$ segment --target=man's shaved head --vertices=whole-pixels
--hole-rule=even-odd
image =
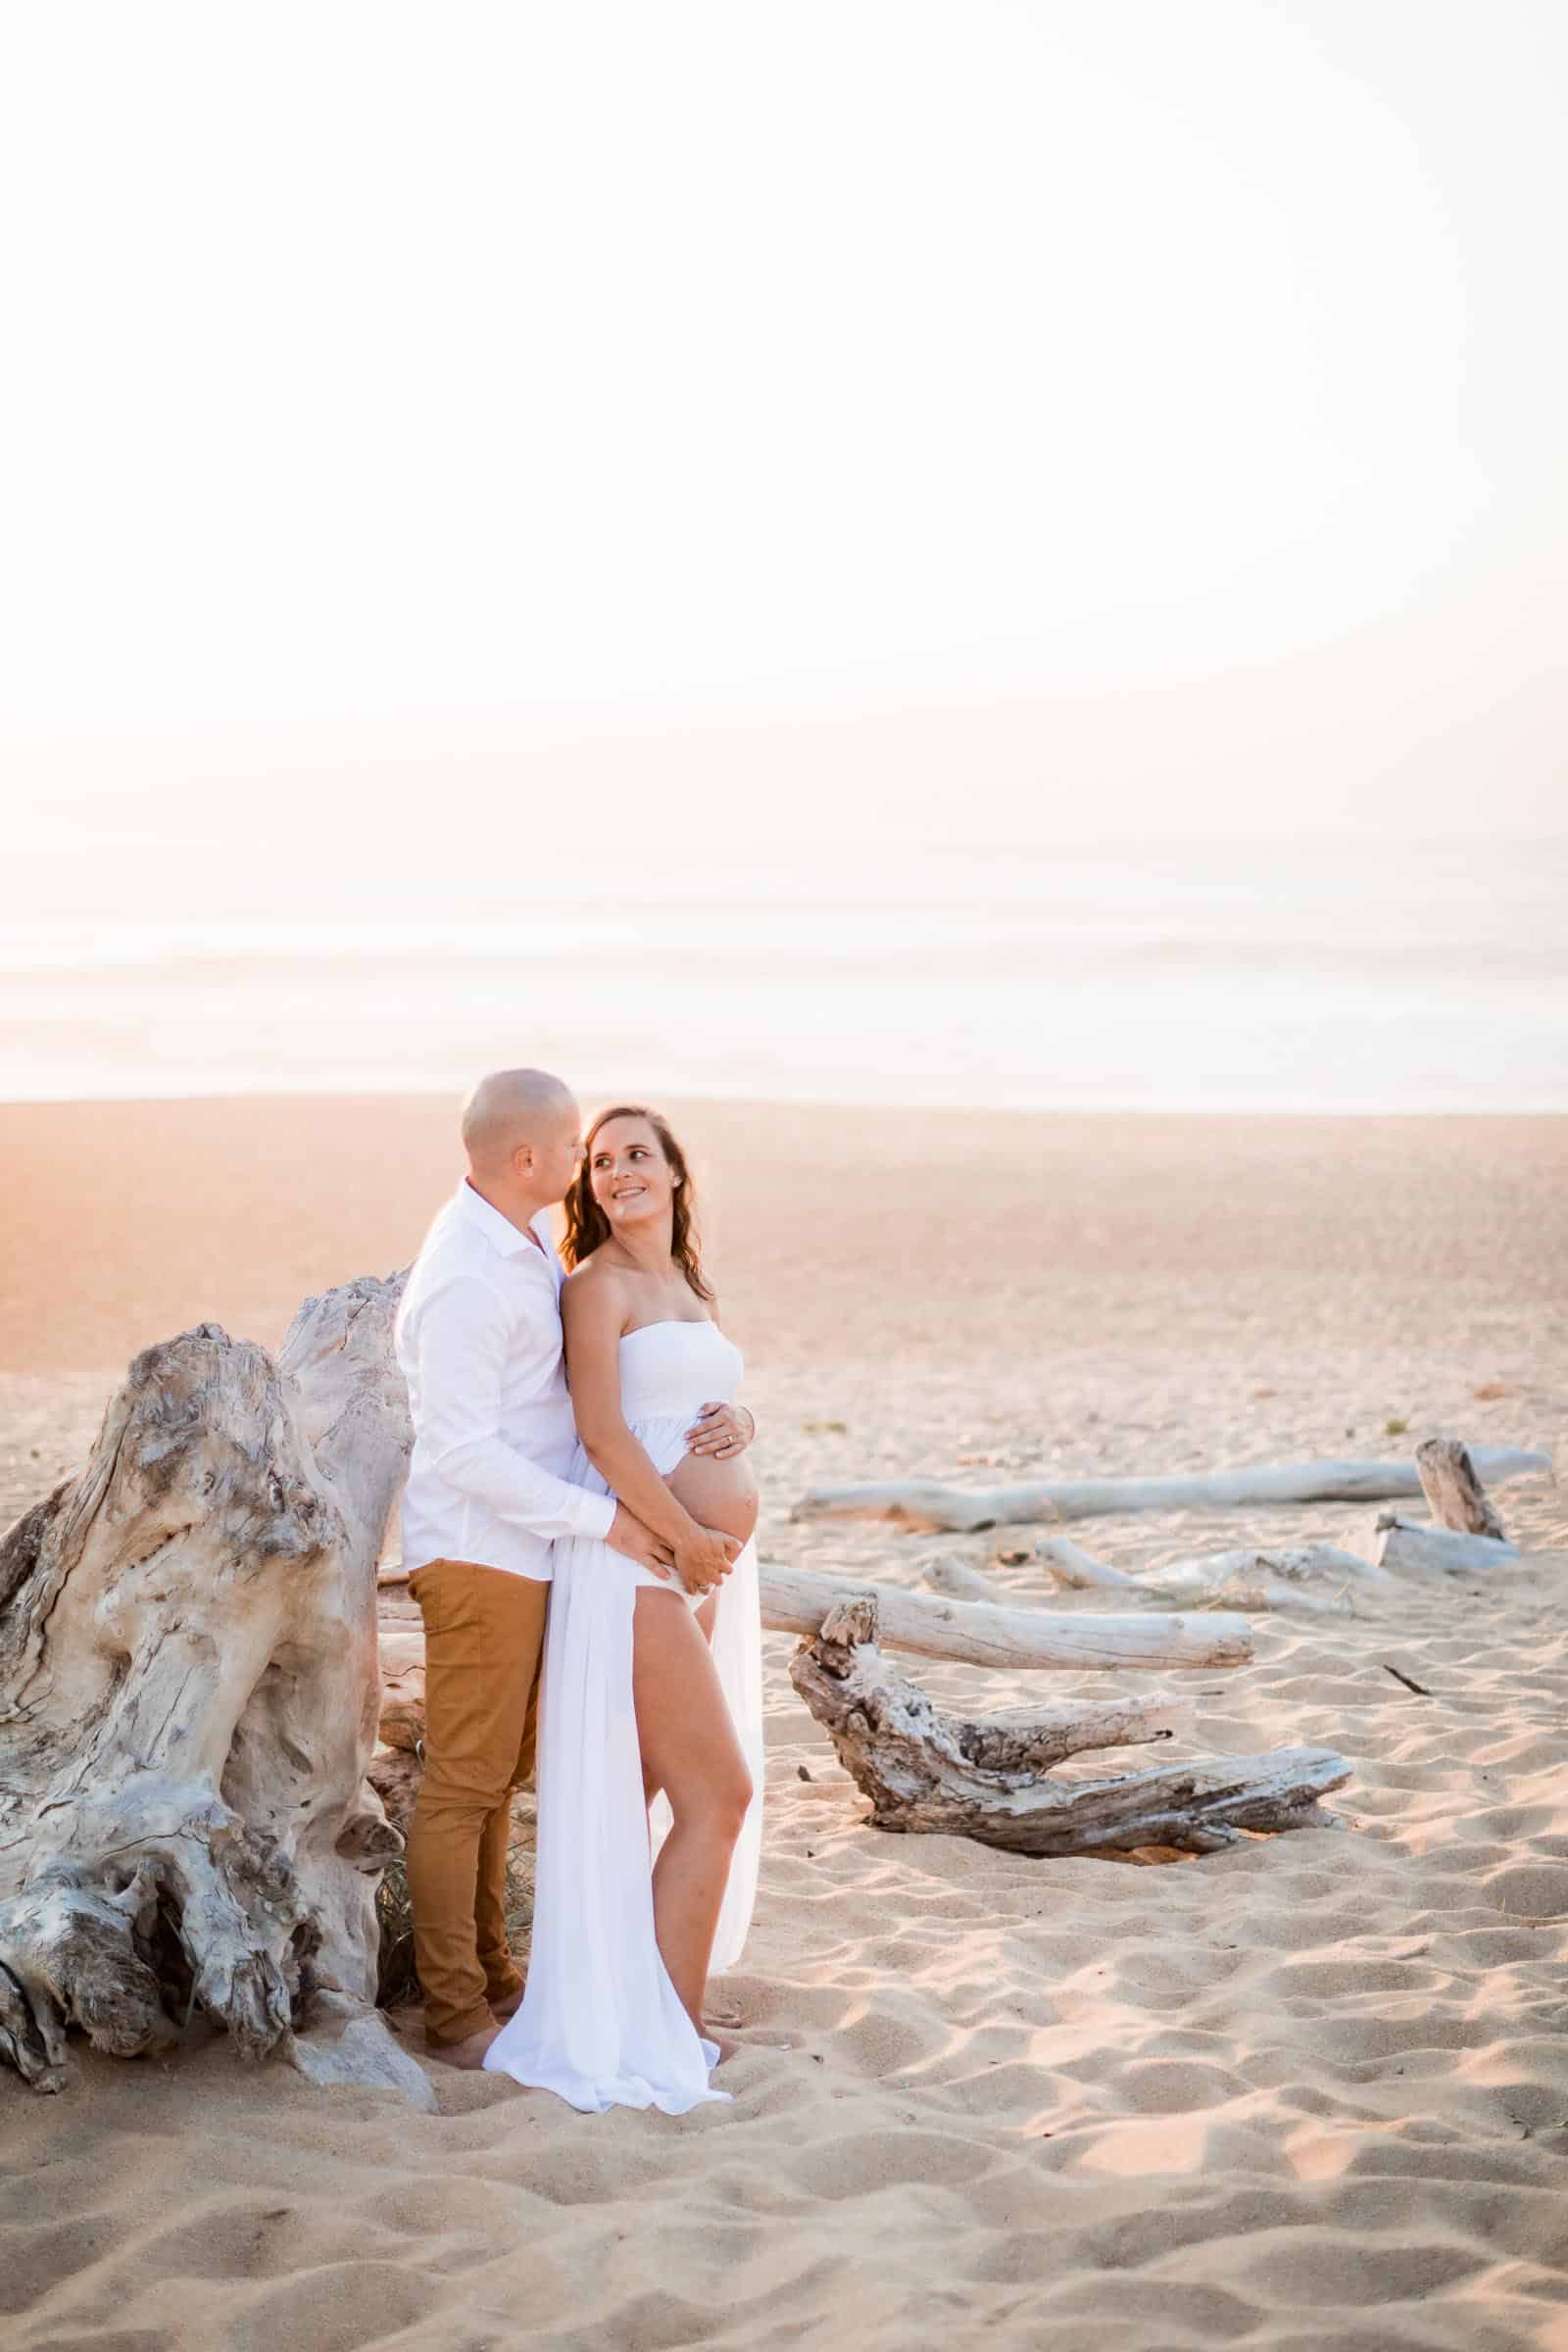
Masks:
[[[553,1140],[564,1123],[575,1119],[578,1107],[570,1091],[558,1077],[537,1069],[521,1068],[492,1072],[480,1080],[468,1098],[462,1115],[462,1137],[474,1172],[483,1176],[505,1168],[519,1145],[539,1146]]]

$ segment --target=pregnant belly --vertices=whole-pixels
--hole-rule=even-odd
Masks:
[[[665,1479],[679,1503],[700,1523],[747,1542],[755,1531],[759,1508],[759,1488],[745,1454],[725,1461],[687,1453]]]

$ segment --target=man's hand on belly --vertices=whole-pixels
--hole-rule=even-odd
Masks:
[[[670,1545],[622,1505],[617,1502],[612,1524],[605,1540],[608,1546],[634,1560],[664,1581],[672,1581],[674,1576],[674,1554]]]
[[[742,1452],[752,1444],[756,1434],[755,1420],[747,1407],[710,1401],[702,1407],[695,1425],[685,1435],[690,1453],[716,1459],[728,1459]]]

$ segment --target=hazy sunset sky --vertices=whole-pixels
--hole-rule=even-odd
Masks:
[[[13,849],[43,860],[132,850],[154,830],[229,855],[270,816],[346,847],[376,819],[445,821],[455,784],[514,847],[521,826],[660,840],[680,805],[736,840],[831,831],[1019,838],[1562,827],[1568,407],[1568,11],[1548,0],[828,0],[826,5],[276,5],[256,11],[142,3],[6,12],[0,76],[7,328],[0,747],[14,780]]]

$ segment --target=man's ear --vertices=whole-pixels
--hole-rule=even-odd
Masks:
[[[513,1152],[512,1162],[514,1174],[520,1179],[524,1180],[532,1174],[534,1162],[534,1154],[531,1143],[523,1142],[517,1145]]]

